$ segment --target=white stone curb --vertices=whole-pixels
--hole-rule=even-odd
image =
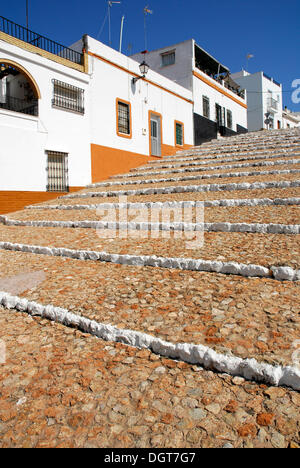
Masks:
[[[53,256],[59,256],[82,260],[88,260],[119,264],[131,266],[144,266],[195,271],[237,275],[245,277],[260,277],[278,280],[295,281],[300,281],[300,270],[295,270],[290,267],[284,266],[279,267],[273,266],[269,268],[263,266],[252,264],[245,264],[234,262],[227,262],[189,258],[179,258],[136,255],[113,254],[105,252],[79,250],[75,250],[64,248],[56,248],[52,247],[17,244],[6,242],[0,242],[0,249]]]
[[[300,169],[286,169],[284,170],[256,171],[245,172],[241,172],[219,173],[213,174],[195,175],[180,177],[171,177],[155,179],[142,179],[130,181],[101,182],[92,185],[88,185],[86,188],[100,187],[121,186],[135,185],[156,184],[168,182],[177,182],[195,180],[213,179],[222,178],[249,177],[253,176],[272,175],[295,174],[300,174]],[[290,160],[289,163],[292,164],[300,164],[300,159],[293,162],[291,162],[296,160]],[[269,166],[273,166],[273,163],[268,163],[264,164],[258,164],[260,165]],[[285,164],[284,162],[281,164]]]
[[[273,166],[291,164],[300,164],[300,159],[291,159],[289,160],[268,161],[264,161],[245,163],[240,163],[227,165],[211,166],[200,167],[206,164],[199,164],[199,166],[193,167],[190,166],[176,169],[175,166],[170,170],[166,170],[162,171],[157,168],[153,171],[148,171],[148,168],[145,168],[144,171],[138,171],[121,175],[111,176],[117,179],[116,181],[118,182],[125,178],[135,178],[147,176],[158,175],[163,175],[183,173],[200,172],[206,172],[215,170],[230,169],[237,169],[251,167],[256,167]],[[88,187],[93,187],[98,186],[102,182],[86,186]],[[112,182],[103,182],[105,184],[112,184]],[[252,158],[255,159],[260,159],[258,158]]]
[[[253,223],[231,223],[227,222],[205,223],[193,223],[175,222],[171,223],[129,222],[99,221],[90,220],[76,221],[61,221],[39,220],[31,221],[11,219],[3,215],[0,215],[0,223],[9,226],[47,227],[94,229],[128,230],[149,231],[186,231],[191,232],[195,231],[202,232],[234,232],[270,234],[274,234],[295,235],[300,234],[300,225],[288,225],[271,223],[267,224]]]
[[[183,343],[174,344],[141,332],[119,328],[94,321],[70,312],[68,310],[50,305],[45,306],[35,302],[31,302],[26,299],[10,295],[4,292],[0,292],[0,304],[7,309],[13,309],[50,320],[68,326],[72,326],[92,335],[107,341],[122,343],[136,348],[145,349],[165,357],[183,361],[208,369],[234,376],[239,376],[251,380],[274,386],[286,386],[296,390],[300,390],[300,372],[297,368],[290,366],[274,366],[264,363],[260,363],[253,359],[245,359],[218,353],[206,346],[193,344]]]
[[[163,161],[168,162],[174,161],[175,162],[193,160],[197,160],[201,159],[208,160],[208,159],[212,160],[226,157],[230,157],[231,153],[229,152],[221,154],[220,155],[218,151],[214,154],[207,155],[207,152],[203,153],[198,151],[192,150],[184,154],[180,154],[168,156],[163,156]],[[260,151],[247,151],[239,152],[239,156],[247,158],[247,156],[260,155],[261,158],[265,157],[267,159],[270,157],[275,157],[274,154],[279,155],[276,157],[281,157],[290,155],[291,153],[296,154],[300,154],[294,149],[299,150],[300,148],[299,144],[292,147],[294,148],[286,149],[277,149],[273,151],[268,151],[264,150]],[[151,161],[150,165],[155,164],[159,164],[162,162],[158,160],[159,161]]]
[[[145,165],[139,167],[147,167],[147,165],[155,166],[164,163],[179,163],[193,161],[199,161],[203,160],[205,164],[213,164],[222,162],[222,158],[231,158],[235,161],[241,161],[249,159],[270,159],[282,157],[284,158],[288,157],[296,157],[300,155],[299,151],[300,147],[298,147],[296,152],[294,148],[289,150],[279,150],[267,152],[263,151],[251,151],[238,153],[238,156],[232,157],[232,153],[219,154],[206,156],[202,156],[201,153],[191,153],[183,157],[176,156],[168,157],[164,157],[159,161],[152,161]]]
[[[199,161],[195,162],[185,161],[181,163],[180,162],[176,163],[167,164],[163,161],[161,161],[159,167],[155,166],[149,164],[144,166],[140,166],[136,168],[132,168],[130,172],[136,173],[136,172],[140,173],[152,169],[156,170],[160,169],[175,169],[180,167],[189,168],[189,167],[208,166],[210,169],[205,168],[204,170],[212,170],[215,168],[207,165],[212,164],[212,161]],[[278,158],[280,156],[271,156],[268,158],[256,157],[258,156],[243,158],[224,158],[226,159],[216,161],[217,163],[226,162],[246,161],[249,160],[251,161],[259,159],[267,160],[268,159]],[[244,166],[239,166],[242,167]]]
[[[132,196],[145,195],[162,194],[185,193],[193,192],[194,193],[222,191],[258,190],[273,188],[279,188],[300,187],[300,180],[293,180],[291,181],[272,181],[268,182],[242,183],[215,184],[199,185],[189,185],[185,186],[183,185],[163,187],[146,188],[142,189],[95,192],[91,192],[77,193],[59,197],[58,199],[88,198],[99,197],[105,198],[108,197],[116,197],[124,195]]]
[[[25,207],[25,209],[44,210],[82,210],[113,209],[145,209],[143,208],[152,209],[176,208],[191,207],[228,207],[251,206],[253,207],[258,206],[281,206],[300,205],[300,197],[296,197],[292,198],[283,198],[271,199],[267,198],[247,199],[227,199],[198,201],[181,201],[155,202],[133,203],[107,203],[83,205],[84,204],[68,205],[30,205]]]

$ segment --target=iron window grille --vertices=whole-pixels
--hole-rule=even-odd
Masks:
[[[69,192],[68,171],[68,154],[66,153],[50,151],[47,151],[47,172],[48,176],[47,191],[52,192]]]
[[[118,132],[123,134],[130,135],[130,108],[129,104],[128,104],[118,101]]]
[[[182,124],[178,123],[176,123],[176,145],[178,145],[182,146],[183,144],[183,128]]]
[[[208,97],[204,96],[203,97],[203,116],[209,119],[210,117],[210,102]]]
[[[56,107],[61,109],[70,110],[77,113],[84,114],[84,90],[60,81],[55,79],[52,80],[53,86],[53,93],[52,106]]]
[[[227,128],[232,129],[233,122],[232,119],[232,112],[229,110],[227,110]]]

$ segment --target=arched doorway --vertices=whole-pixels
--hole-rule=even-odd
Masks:
[[[20,65],[12,61],[0,58],[0,108],[15,112],[21,113],[29,115],[38,116],[38,100],[41,98],[39,89],[33,77]]]

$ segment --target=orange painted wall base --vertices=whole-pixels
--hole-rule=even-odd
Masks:
[[[91,147],[92,182],[94,183],[105,180],[111,176],[128,172],[132,169],[144,165],[153,160],[160,160],[160,157],[151,156],[130,152],[108,147],[92,144]],[[162,145],[162,156],[173,155],[182,148],[165,145]],[[182,149],[190,148],[192,146],[186,145]]]
[[[63,192],[48,192],[14,191],[0,191],[0,214],[4,214],[22,210],[25,206],[33,204],[41,203],[46,201],[55,199],[60,196],[67,194]],[[70,187],[70,192],[81,190],[84,187]]]

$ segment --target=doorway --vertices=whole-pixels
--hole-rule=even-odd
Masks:
[[[162,152],[161,149],[162,142],[161,119],[161,115],[150,111],[150,119],[149,117],[150,125],[150,155],[153,156],[157,156],[161,157]]]

